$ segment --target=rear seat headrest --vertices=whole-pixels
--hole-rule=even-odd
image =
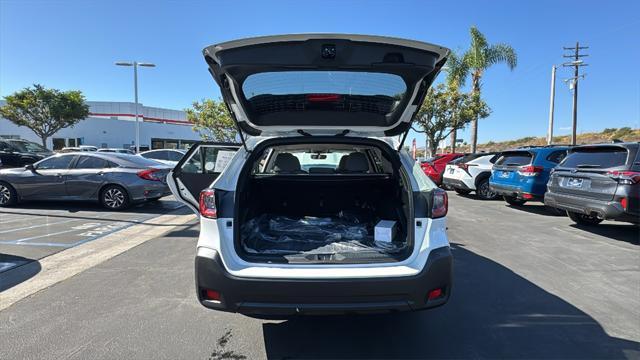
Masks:
[[[274,162],[274,171],[278,173],[290,173],[301,172],[301,166],[298,158],[290,153],[279,153],[276,158]]]
[[[354,153],[349,154],[345,162],[345,168],[346,172],[357,173],[363,173],[369,171],[369,165],[366,157],[364,153],[356,152],[352,152]]]

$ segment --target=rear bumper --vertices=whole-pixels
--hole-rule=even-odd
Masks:
[[[171,194],[169,187],[165,184],[161,182],[157,181],[144,181],[146,182],[137,186],[129,187],[129,190],[132,201],[137,202],[144,201],[148,199],[152,199],[161,197],[166,196]]]
[[[254,315],[278,316],[301,315],[320,315],[354,313],[372,313],[419,310],[436,307],[445,304],[448,300],[451,292],[452,276],[452,255],[448,246],[432,250],[422,271],[417,275],[409,277],[371,278],[317,280],[250,278],[241,278],[233,276],[226,271],[217,252],[212,258],[197,256],[195,262],[196,287],[198,299],[202,305],[210,309]],[[203,299],[204,289],[217,290],[221,295],[221,301],[216,302]],[[443,296],[427,302],[427,292],[441,287],[444,291]]]
[[[494,183],[490,181],[490,189],[498,194],[498,195],[505,196],[515,197],[520,199],[531,200],[542,200],[544,195],[538,195],[524,189],[520,187]],[[525,195],[530,195],[526,197]]]
[[[595,213],[600,218],[605,219],[638,222],[637,216],[627,213],[619,202],[611,201],[605,201],[555,193],[547,192],[544,198],[545,205],[568,211],[590,215]]]
[[[472,189],[464,182],[462,180],[443,177],[442,184],[443,184],[450,187],[465,190],[475,190],[473,189]]]

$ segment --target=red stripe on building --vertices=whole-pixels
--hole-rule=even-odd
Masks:
[[[179,120],[159,118],[147,117],[143,115],[139,115],[144,121],[155,122],[160,122],[177,124],[186,125],[193,125],[189,121],[183,120]],[[90,113],[89,116],[100,116],[117,117],[121,116],[126,117],[135,117],[135,114],[112,113]]]

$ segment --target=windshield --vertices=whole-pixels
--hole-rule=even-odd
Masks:
[[[351,153],[347,151],[335,151],[328,153],[321,153],[299,152],[292,152],[293,155],[298,158],[302,169],[307,171],[311,168],[323,167],[324,168],[337,169],[339,164],[342,157]]]
[[[21,152],[49,152],[49,150],[38,144],[33,142],[23,141],[13,141],[9,140],[8,142],[15,148],[16,148]]]

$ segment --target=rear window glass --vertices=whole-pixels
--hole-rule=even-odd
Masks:
[[[586,167],[599,168],[610,168],[622,166],[626,164],[628,152],[626,149],[617,147],[613,148],[604,148],[588,148],[576,149],[576,151],[569,153],[560,166],[570,168]]]
[[[466,163],[483,157],[491,155],[494,155],[491,160],[493,160],[491,162],[495,161],[495,159],[497,156],[492,153],[476,153],[474,154],[468,154],[462,157],[457,163]]]
[[[518,166],[527,165],[531,163],[533,156],[531,153],[524,151],[518,152],[507,152],[502,154],[495,163],[495,165]]]
[[[386,73],[339,71],[284,71],[258,73],[248,76],[242,84],[242,89],[244,96],[249,102],[253,111],[259,113],[268,113],[284,111],[325,110],[335,111],[376,113],[385,115],[393,111],[404,97],[407,89],[404,81],[400,76]]]
[[[122,161],[125,166],[155,167],[163,165],[163,164],[153,160],[144,158],[145,157],[135,155],[123,154],[118,153],[108,154],[115,159],[114,160],[118,159]]]

